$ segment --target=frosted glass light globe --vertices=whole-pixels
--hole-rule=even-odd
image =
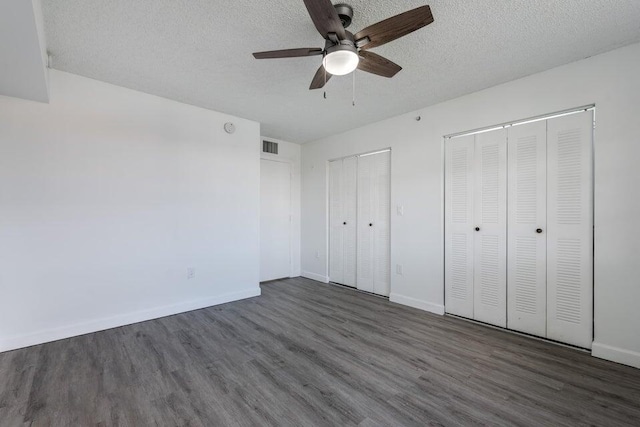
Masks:
[[[354,71],[357,67],[359,63],[359,58],[356,52],[349,50],[337,50],[327,54],[323,60],[323,66],[329,74],[336,75],[345,75]]]

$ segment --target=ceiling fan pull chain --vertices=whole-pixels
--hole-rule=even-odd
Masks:
[[[354,70],[352,74],[353,74],[353,84],[352,101],[352,106],[356,107],[355,106],[355,90],[356,74],[356,70]]]
[[[326,89],[327,77],[327,72],[325,67],[324,66],[324,59],[326,56],[326,50],[323,55],[323,61],[324,79],[324,86],[322,87],[325,87],[323,97],[324,95],[324,99],[327,99]]]

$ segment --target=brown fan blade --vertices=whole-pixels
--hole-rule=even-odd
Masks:
[[[358,32],[354,37],[357,43],[363,39],[369,38],[369,42],[363,45],[361,49],[370,49],[384,44],[404,36],[425,26],[433,22],[433,17],[429,6],[422,6],[376,23]]]
[[[312,20],[315,26],[323,38],[327,39],[329,33],[336,33],[338,37],[341,41],[346,38],[345,30],[337,13],[333,5],[330,0],[304,0],[305,5]]]
[[[316,55],[320,55],[323,53],[323,49],[319,48],[299,48],[295,49],[290,49],[270,51],[258,52],[252,54],[257,59],[273,59],[280,58],[303,57],[312,56]]]
[[[358,69],[367,72],[381,76],[391,78],[400,71],[402,67],[383,57],[372,52],[366,51],[359,51],[360,60],[358,65]]]
[[[322,64],[314,76],[309,88],[310,90],[322,88],[329,80],[333,75],[327,72],[326,73]]]

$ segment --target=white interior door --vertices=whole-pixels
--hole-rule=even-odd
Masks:
[[[475,135],[475,162],[474,171],[475,191],[474,202],[475,207],[474,270],[473,288],[474,296],[474,319],[501,327],[506,327],[506,289],[507,201],[507,130],[502,129]]]
[[[546,223],[546,121],[540,121],[508,128],[508,233],[507,286],[508,328],[540,336],[546,336],[546,240],[547,236]]]
[[[454,314],[470,318],[474,318],[474,235],[475,231],[473,198],[474,194],[474,145],[475,137],[472,135],[448,140],[445,146],[446,169],[445,184],[446,188],[445,193],[445,306],[448,313]]]
[[[267,281],[286,277],[290,277],[290,249],[291,237],[290,233],[291,197],[291,175],[289,163],[261,159],[261,209],[260,232],[261,259],[260,280]]]
[[[358,202],[357,211],[357,287],[362,290],[388,296],[390,288],[390,164],[390,151],[370,155],[360,156],[358,160],[357,198]]]
[[[547,253],[547,337],[556,340],[591,349],[593,333],[592,328],[593,320],[593,228],[592,205],[592,145],[593,111],[555,118],[548,121],[548,186]]]

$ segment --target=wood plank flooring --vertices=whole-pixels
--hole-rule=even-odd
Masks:
[[[611,426],[640,426],[640,370],[600,360],[578,351],[469,323],[455,318],[434,315],[388,302],[384,299],[301,278],[265,283],[260,297],[0,354],[0,426],[203,426],[408,425],[500,425],[563,426],[590,425]]]

